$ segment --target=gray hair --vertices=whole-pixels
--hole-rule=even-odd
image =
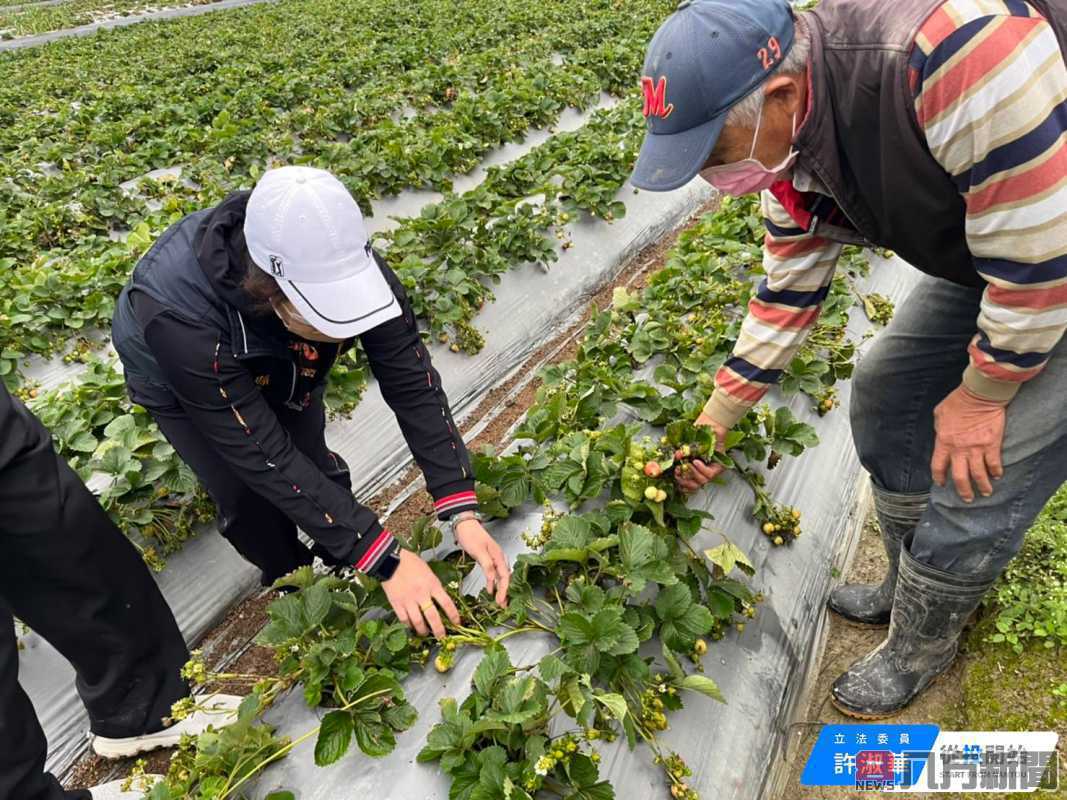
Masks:
[[[767,79],[776,74],[799,75],[806,71],[810,57],[811,45],[810,34],[806,24],[798,18],[795,24],[794,42],[789,52]],[[758,87],[732,106],[726,120],[727,125],[751,128],[755,127],[763,105],[765,80]]]

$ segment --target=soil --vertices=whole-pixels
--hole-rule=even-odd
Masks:
[[[561,362],[573,357],[577,349],[579,335],[588,322],[591,312],[587,311],[568,329],[543,345],[527,358],[511,379],[488,392],[473,412],[464,417],[463,433],[467,434],[490,416],[484,427],[467,445],[471,451],[490,445],[498,449],[506,446],[509,431],[532,404],[541,381],[532,376],[543,365]],[[266,608],[278,594],[268,590],[248,598],[233,608],[222,622],[207,634],[200,646],[209,670],[245,675],[267,676],[275,673],[273,649],[251,643],[267,621]],[[710,201],[694,211],[687,223],[644,249],[627,264],[613,280],[593,295],[589,303],[603,309],[610,305],[615,287],[643,288],[648,275],[660,268],[679,235],[707,212],[714,210],[718,201]],[[139,759],[144,761],[146,773],[166,773],[173,749],[167,749],[134,758],[109,761],[89,753],[81,758],[68,772],[63,782],[66,788],[88,787],[129,775]],[[432,501],[425,491],[417,491],[382,520],[395,532],[408,531],[419,518],[433,513]],[[421,473],[413,466],[391,485],[366,501],[370,508],[382,511],[419,480]],[[226,693],[246,694],[248,683],[243,681],[216,684],[205,688]]]

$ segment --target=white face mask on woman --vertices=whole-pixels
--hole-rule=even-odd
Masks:
[[[339,343],[346,340],[332,338],[320,332],[308,323],[296,308],[287,299],[279,299],[272,297],[270,301],[272,308],[287,330],[302,338],[312,341],[327,343]]]
[[[754,155],[762,118],[763,105],[761,106],[748,158],[734,163],[708,168],[700,173],[702,177],[718,190],[728,195],[739,196],[759,192],[768,188],[780,179],[780,175],[790,169],[798,156],[798,152],[791,146],[789,153],[781,163],[773,168],[766,168]],[[794,112],[791,139],[795,136],[796,115]]]

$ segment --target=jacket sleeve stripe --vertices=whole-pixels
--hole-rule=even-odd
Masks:
[[[393,536],[387,529],[383,529],[378,536],[356,564],[355,567],[359,572],[369,572],[389,547],[394,540]]]
[[[477,504],[477,497],[475,491],[466,491],[458,493],[436,500],[434,503],[435,510],[439,512],[447,510],[462,505],[473,504]]]
[[[1033,163],[1029,163],[1023,168],[973,189],[967,198],[968,215],[976,216],[1004,205],[1013,204],[1019,201],[1027,201],[1032,196],[1040,194],[1060,184],[1067,175],[1067,137],[1061,136],[1060,142],[1049,151],[1043,154]]]
[[[956,174],[953,179],[959,189],[964,192],[972,186],[979,185],[995,174],[1020,166],[1040,156],[1057,143],[1064,131],[1064,126],[1067,121],[1067,102],[1058,104],[1043,122],[1028,133],[991,151],[985,158],[968,169]]]
[[[1067,255],[1037,263],[1029,264],[1023,262],[1004,259],[974,258],[976,269],[988,280],[1001,280],[1014,284],[1032,286],[1036,284],[1057,282],[1067,278]]]
[[[829,283],[815,291],[801,292],[783,289],[775,290],[768,287],[766,278],[760,285],[757,294],[759,300],[768,303],[793,306],[799,308],[818,305],[826,298],[829,292]]]
[[[753,299],[749,305],[749,310],[753,317],[775,329],[795,331],[809,328],[815,321],[821,312],[821,306],[814,306],[806,308],[794,308],[768,304],[758,299]]]
[[[768,384],[775,384],[779,379],[783,370],[777,369],[764,369],[740,357],[732,357],[725,365],[733,372],[750,382],[758,382]]]
[[[792,237],[799,237],[808,234],[805,229],[798,227],[790,227],[780,226],[776,224],[768,218],[764,218],[764,225],[766,229],[771,235],[777,239]]]
[[[1046,310],[1067,306],[1067,282],[1042,289],[1008,289],[993,285],[988,286],[986,293],[987,298],[992,302],[1001,306],[1037,310]]]
[[[1049,357],[1047,352],[1028,352],[1020,353],[993,346],[984,332],[980,332],[972,342],[972,346],[997,362],[1008,364],[1021,369],[1027,369],[1041,365]]]

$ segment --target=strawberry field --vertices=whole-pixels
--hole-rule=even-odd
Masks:
[[[480,575],[430,518],[408,513],[421,495],[406,450],[357,348],[331,374],[329,441],[352,464],[357,496],[416,520],[399,533],[407,547],[425,554],[464,616],[443,643],[418,638],[394,618],[380,587],[367,577],[299,571],[269,605],[265,627],[222,654],[204,651],[185,670],[195,685],[240,687],[248,695],[238,724],[183,742],[149,800],[289,800],[370,795],[464,800],[697,798],[758,796],[796,706],[831,575],[852,538],[860,481],[844,413],[850,374],[867,338],[889,319],[910,278],[880,268],[892,254],[846,250],[815,331],[767,402],[749,413],[722,444],[691,424],[731,348],[761,272],[762,219],[754,199],[707,204],[711,192],[698,182],[666,197],[639,194],[626,183],[645,129],[636,88],[647,41],[675,4],[666,0],[416,0],[284,0],[64,40],[0,56],[0,376],[51,428],[58,451],[77,469],[152,567],[188,638],[197,639],[252,588],[250,570],[213,532],[214,507],[145,412],[129,401],[107,335],[116,297],[137,259],[172,222],[254,183],[271,166],[305,163],[335,172],[361,204],[380,250],[406,286],[461,424],[482,442],[473,455],[482,512],[515,566],[509,607],[503,610],[484,592]],[[32,643],[29,694],[60,699],[43,719],[60,767],[80,752],[81,712],[57,655]],[[15,36],[81,24],[105,5],[91,0],[0,12],[0,28]],[[695,458],[718,461],[732,476],[713,492],[686,499],[672,478]],[[270,667],[240,668],[255,646],[269,654]],[[686,228],[667,249],[641,254],[684,222]],[[147,4],[112,0],[108,13],[135,13]]]
[[[99,493],[101,501],[157,570],[177,613],[202,599],[178,576],[196,572],[205,538],[187,540],[213,518],[213,507],[144,411],[130,404],[106,337],[114,300],[137,258],[170,223],[245,186],[275,164],[308,163],[338,174],[369,215],[378,246],[404,282],[432,343],[454,400],[467,409],[512,374],[638,251],[707,196],[705,188],[670,203],[623,189],[644,130],[634,90],[645,44],[672,4],[656,1],[572,3],[303,0],[147,24],[0,56],[2,107],[0,374],[54,432],[57,448]],[[417,639],[391,617],[381,591],[368,580],[301,573],[290,579],[298,591],[273,602],[259,644],[276,650],[277,668],[248,675],[198,660],[187,668],[193,681],[238,683],[251,693],[238,725],[184,744],[152,798],[289,797],[271,782],[315,785],[314,769],[342,762],[364,776],[413,747],[448,797],[624,798],[628,762],[652,772],[651,791],[690,800],[715,779],[671,740],[672,720],[693,697],[717,705],[730,699],[703,664],[760,615],[759,553],[792,546],[805,529],[799,502],[774,499],[770,469],[819,443],[813,422],[836,408],[838,383],[850,374],[862,312],[885,315],[885,300],[858,292],[868,270],[862,253],[850,254],[809,346],[787,371],[784,404],[750,413],[718,455],[708,434],[687,424],[710,392],[710,377],[729,352],[759,269],[760,217],[752,202],[733,202],[707,214],[687,230],[642,287],[622,285],[584,324],[573,354],[537,372],[537,394],[510,432],[475,458],[481,505],[516,559],[511,603],[506,611],[491,602],[427,517],[405,532],[408,547],[428,553],[465,617],[444,644]],[[368,428],[383,428],[384,413],[359,352],[334,370],[330,395],[334,447],[367,449]],[[741,478],[727,514],[713,514],[680,496],[670,475],[696,457],[717,459]],[[377,446],[388,455],[365,488],[382,486],[405,466],[392,433]],[[437,711],[430,675],[464,676]],[[716,522],[722,515],[759,537],[747,542]],[[245,579],[218,573],[232,602]],[[75,5],[41,8],[39,14],[77,13]],[[61,731],[76,728],[77,716],[64,710]]]

